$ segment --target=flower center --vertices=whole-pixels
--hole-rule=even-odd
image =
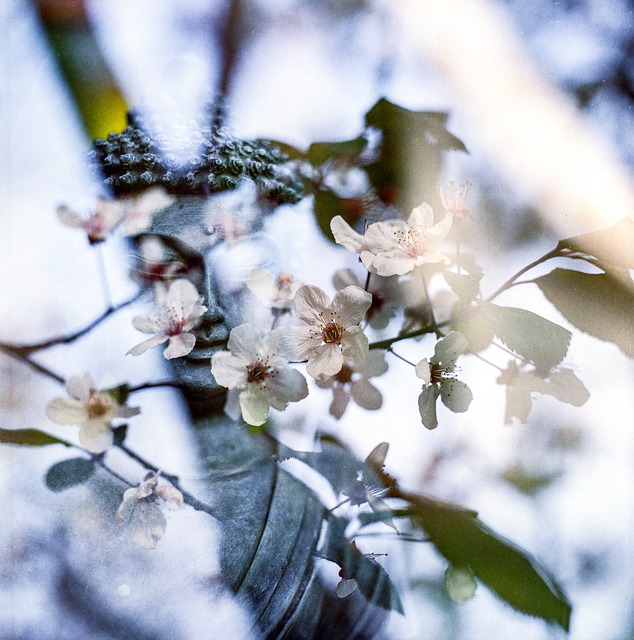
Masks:
[[[434,384],[457,378],[456,367],[454,366],[445,366],[438,364],[432,364],[430,367],[430,383]]]
[[[258,357],[257,360],[246,366],[247,372],[247,383],[264,384],[267,378],[275,375],[274,369],[268,365],[269,359],[267,358],[262,359]]]
[[[184,312],[183,308],[172,301],[167,304],[167,320],[165,328],[165,334],[170,337],[180,335],[183,331],[185,322],[184,319]]]
[[[94,391],[92,391],[87,402],[87,410],[89,418],[92,419],[100,418],[106,415],[110,410],[112,406],[112,403],[106,394]]]
[[[425,254],[426,248],[427,235],[424,230],[410,226],[405,229],[395,229],[394,234],[397,245],[405,254],[408,258],[416,258]]]
[[[325,324],[322,328],[322,338],[324,342],[329,344],[334,343],[338,344],[340,343],[345,331],[345,328],[338,324],[334,322],[330,322]]]

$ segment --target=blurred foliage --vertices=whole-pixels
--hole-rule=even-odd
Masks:
[[[83,0],[36,0],[36,6],[38,10],[44,34],[53,53],[61,75],[67,86],[74,101],[88,138],[102,137],[111,131],[120,130],[125,124],[127,106],[124,98],[104,59],[88,20]]]

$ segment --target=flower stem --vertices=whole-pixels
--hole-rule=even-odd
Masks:
[[[0,349],[7,352],[11,351],[18,354],[27,355],[32,352],[46,349],[61,344],[67,344],[71,343],[90,332],[111,315],[128,306],[138,300],[144,292],[140,291],[127,300],[115,306],[108,306],[105,311],[83,328],[73,333],[49,339],[44,341],[22,345],[14,345],[6,343],[0,343]]]
[[[99,274],[105,303],[107,308],[112,308],[112,300],[107,275],[105,262],[102,247],[103,243],[99,243],[94,247],[96,252]]]
[[[559,248],[557,247],[546,254],[522,268],[484,300],[488,302],[494,299],[502,293],[512,287],[518,278],[531,269],[548,260],[562,255]]]
[[[10,345],[0,344],[0,351],[5,353],[9,356],[25,364],[34,370],[52,379],[61,384],[65,384],[65,379],[61,376],[44,366],[34,361],[19,349],[15,349]]]
[[[182,389],[183,387],[182,383],[176,381],[170,380],[160,380],[158,381],[152,381],[144,383],[134,386],[127,388],[128,394],[134,393],[148,389],[154,388],[167,387]]]

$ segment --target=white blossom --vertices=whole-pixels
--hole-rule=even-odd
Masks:
[[[455,371],[455,363],[459,354],[464,352],[468,346],[467,339],[461,333],[453,331],[436,343],[434,355],[429,360],[425,358],[416,364],[416,375],[423,380],[423,389],[418,399],[419,409],[423,425],[430,430],[437,427],[438,423],[436,411],[436,402],[439,396],[445,406],[455,413],[462,412],[467,410],[473,398],[472,392],[465,383],[457,379]]]
[[[101,242],[118,226],[122,224],[124,232],[129,235],[139,233],[145,230],[150,226],[154,214],[170,205],[173,200],[161,187],[155,187],[135,196],[113,200],[102,198],[98,198],[95,212],[88,216],[83,216],[64,205],[58,207],[57,212],[58,217],[63,224],[70,227],[83,229],[86,233],[91,244]]]
[[[533,371],[522,371],[514,361],[510,361],[507,368],[497,380],[498,383],[507,385],[506,398],[505,423],[510,424],[513,418],[517,418],[521,423],[526,423],[532,406],[532,395],[538,393],[551,396],[562,402],[575,406],[582,406],[588,399],[590,395],[583,383],[574,373],[571,369],[563,367],[554,368],[544,378]]]
[[[87,217],[83,216],[72,210],[68,206],[64,205],[59,206],[57,210],[57,214],[60,221],[65,225],[70,227],[83,229],[86,233],[90,244],[95,244],[104,241],[106,236],[112,232],[115,227],[121,223],[125,215],[125,211],[122,202],[115,200],[108,200],[100,197],[97,201],[96,211],[91,215]]]
[[[397,275],[393,277],[377,277],[371,278],[367,290],[372,294],[372,302],[366,316],[369,325],[374,329],[380,330],[386,328],[391,320],[397,313],[404,299],[403,291]],[[349,268],[336,270],[333,276],[333,283],[336,289],[340,290],[352,285],[358,286],[362,284],[356,274]]]
[[[356,286],[349,286],[336,293],[331,302],[323,290],[313,285],[303,285],[297,292],[294,299],[296,316],[307,323],[307,327],[286,327],[278,343],[279,352],[291,361],[307,361],[307,372],[315,378],[332,376],[339,372],[346,361],[350,361],[355,365],[362,364],[368,353],[368,340],[359,324],[365,315],[372,302],[371,294]]]
[[[254,268],[245,283],[248,288],[255,294],[264,305],[274,310],[285,312],[293,308],[293,299],[302,282],[298,280],[288,273],[280,273],[277,277],[265,270],[260,268]]]
[[[424,203],[413,209],[407,222],[397,219],[373,223],[367,229],[364,235],[359,234],[350,227],[341,216],[335,216],[331,222],[331,229],[337,242],[352,251],[360,254],[361,260],[369,272],[384,276],[403,275],[426,263],[449,263],[449,259],[439,251],[440,247],[450,230],[453,216],[448,212],[444,219],[437,224],[433,224],[433,212],[430,206]]]
[[[181,508],[184,502],[182,493],[174,487],[164,485],[158,486],[159,473],[149,472],[138,486],[126,490],[123,495],[123,500],[116,513],[117,519],[120,525],[128,521],[133,542],[144,549],[154,549],[157,543],[165,533],[167,522],[162,509],[163,505],[171,505]]]
[[[168,359],[184,356],[191,352],[195,344],[196,338],[193,330],[207,309],[202,303],[202,298],[195,287],[189,280],[179,279],[170,283],[166,288],[156,287],[156,306],[146,315],[140,315],[133,318],[133,324],[135,328],[142,332],[155,335],[132,348],[126,353],[137,356],[152,348],[168,341],[168,345],[162,354]]]
[[[472,214],[466,206],[466,202],[471,183],[465,182],[458,184],[451,180],[444,190],[440,188],[439,193],[440,200],[443,207],[446,212],[451,212],[459,221],[467,218],[473,218]]]
[[[278,353],[276,344],[283,329],[279,329],[266,334],[261,330],[249,324],[243,324],[231,330],[227,346],[229,350],[216,353],[212,356],[211,371],[218,384],[228,388],[229,392],[225,411],[231,418],[238,419],[241,414],[246,423],[256,426],[262,425],[268,418],[271,406],[279,410],[284,410],[290,402],[296,402],[308,396],[307,384],[303,375],[289,365],[287,360]]]
[[[140,409],[136,407],[130,407],[120,404],[111,393],[95,389],[93,381],[90,374],[86,373],[82,376],[73,376],[68,379],[65,385],[69,398],[56,398],[49,402],[46,411],[48,418],[59,424],[66,425],[78,425],[80,429],[79,434],[80,443],[88,450],[94,453],[101,453],[111,446],[113,442],[112,420],[127,418],[140,414]]]
[[[367,410],[377,410],[381,408],[383,399],[380,392],[368,379],[384,374],[388,368],[383,351],[373,350],[368,355],[364,362],[358,365],[344,363],[340,371],[333,376],[316,379],[318,387],[325,389],[332,388],[333,396],[329,411],[337,420],[341,418],[346,409],[350,399],[354,400],[358,405]]]

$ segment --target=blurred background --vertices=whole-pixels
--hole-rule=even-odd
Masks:
[[[0,341],[33,342],[86,325],[107,305],[98,264],[83,235],[60,225],[54,213],[60,203],[88,212],[101,192],[86,166],[91,140],[125,128],[127,108],[152,103],[166,123],[195,112],[219,90],[228,96],[227,124],[237,136],[281,140],[304,150],[314,140],[349,140],[362,132],[364,115],[381,96],[412,110],[448,111],[450,131],[464,141],[470,153],[446,156],[445,180],[470,181],[470,248],[484,268],[483,291],[489,293],[521,267],[553,248],[559,239],[610,225],[634,211],[634,13],[627,0],[438,0],[391,2],[387,0],[4,0],[0,5],[1,36],[0,181],[3,196],[0,223]],[[476,509],[485,523],[530,551],[558,577],[573,604],[572,640],[634,638],[631,590],[634,574],[634,403],[632,362],[617,347],[575,331],[567,360],[592,394],[586,405],[576,409],[539,396],[527,424],[504,425],[504,389],[495,383],[497,373],[480,362],[465,360],[462,375],[476,396],[467,414],[439,413],[440,428],[430,433],[421,426],[415,401],[420,386],[407,368],[392,358],[389,373],[375,382],[385,398],[382,410],[370,413],[352,405],[340,423],[327,415],[328,393],[311,388],[310,404],[279,419],[278,436],[295,444],[309,441],[316,429],[336,434],[363,458],[379,441],[390,441],[387,470],[408,487]],[[60,452],[4,449],[0,450],[1,502],[4,515],[0,627],[1,638],[114,638],[105,621],[67,617],[68,603],[56,588],[62,571],[85,572],[92,545],[77,535],[89,506],[83,493],[50,494],[41,479]],[[250,637],[244,614],[226,593],[219,594],[214,612],[196,595],[201,572],[216,572],[214,526],[192,514],[184,524],[171,519],[168,533],[148,562],[146,551],[134,559],[160,574],[185,564],[188,579],[168,592],[156,591],[150,579],[131,594],[113,542],[104,550],[102,591],[93,597],[129,601],[127,612],[150,637],[203,637],[209,627],[228,638]],[[444,593],[443,564],[430,548],[404,545],[389,570],[402,591],[407,616],[393,616],[385,637],[445,639],[518,638],[536,640],[564,636],[540,621],[512,612],[482,587],[468,603],[453,604]],[[164,367],[158,352],[140,360],[121,357],[139,338],[129,322],[137,307],[112,319],[78,343],[45,351],[39,360],[66,377],[89,369],[102,386],[123,381],[140,383]],[[274,265],[334,292],[323,255],[340,267],[346,259],[319,234],[308,198],[292,211],[282,206],[268,229],[276,243]],[[143,395],[143,415],[154,437],[132,429],[129,442],[159,466],[186,475],[194,459],[177,393],[158,389]],[[0,354],[1,427],[55,430],[44,414],[46,403],[60,392],[59,386]],[[130,246],[112,239],[102,247],[112,299],[123,301],[136,290],[129,278]],[[530,284],[505,293],[499,303],[529,308],[567,327],[566,322]],[[153,635],[147,619],[162,608],[173,635]],[[414,360],[431,354],[433,342],[403,346],[402,354]],[[413,400],[409,409],[401,402],[408,392]]]

